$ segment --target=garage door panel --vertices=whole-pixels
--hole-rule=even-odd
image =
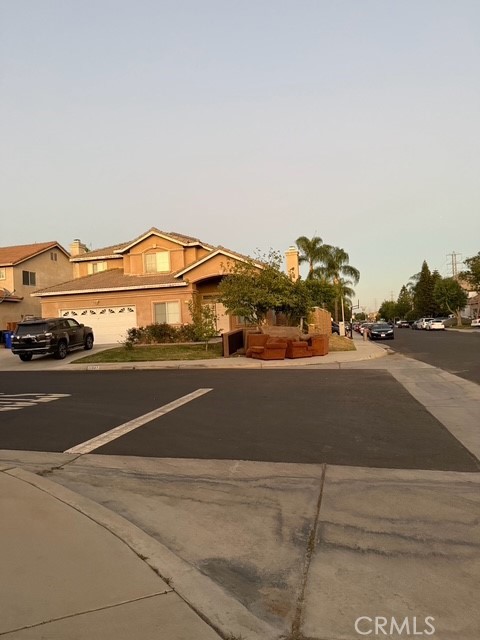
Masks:
[[[131,305],[126,306],[87,307],[70,309],[64,309],[60,311],[60,316],[73,318],[79,322],[86,325],[91,326],[94,332],[95,343],[102,344],[121,342],[125,340],[128,329],[137,326],[137,320],[136,307]]]

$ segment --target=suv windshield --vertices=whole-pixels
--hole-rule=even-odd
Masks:
[[[16,331],[16,336],[23,336],[31,334],[36,334],[45,333],[47,330],[47,323],[34,323],[30,324],[19,324]]]

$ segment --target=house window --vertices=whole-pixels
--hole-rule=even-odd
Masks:
[[[5,268],[0,268],[0,280],[5,280],[6,278],[6,272]]]
[[[177,301],[173,302],[166,302],[158,303],[154,304],[154,308],[155,322],[162,324],[164,323],[169,324],[180,324],[181,320],[180,315],[180,303]]]
[[[23,285],[30,286],[35,286],[36,284],[36,272],[22,271],[22,279]]]
[[[88,266],[88,274],[93,274],[107,270],[107,265],[106,261],[100,261],[102,262],[97,262],[89,263]]]
[[[168,251],[162,251],[160,252],[145,254],[145,272],[147,273],[170,272],[170,256]]]
[[[55,252],[50,252],[50,258],[51,260],[56,262],[57,260],[57,253]]]

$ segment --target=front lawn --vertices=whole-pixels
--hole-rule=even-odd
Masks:
[[[129,348],[122,346],[95,353],[85,357],[73,361],[71,364],[132,362],[157,361],[196,360],[222,358],[222,343],[209,344],[207,351],[204,344],[173,344],[151,345],[136,346]]]

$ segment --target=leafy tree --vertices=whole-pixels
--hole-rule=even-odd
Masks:
[[[323,240],[319,237],[315,236],[310,239],[305,236],[301,236],[296,240],[296,244],[299,251],[299,264],[307,263],[309,268],[307,276],[308,280],[313,278],[316,265],[323,262],[327,254],[328,246],[323,244]]]
[[[399,315],[397,310],[398,304],[394,301],[390,300],[386,300],[382,302],[378,312],[379,317],[383,318],[387,321],[394,321],[396,316]]]
[[[462,288],[456,279],[452,278],[443,278],[437,280],[433,294],[435,300],[440,307],[445,308],[451,313],[456,315],[457,319],[457,326],[461,326],[462,322],[461,317],[461,311],[467,303],[468,295]]]
[[[194,295],[187,305],[191,316],[195,340],[201,342],[205,342],[205,348],[207,351],[209,340],[217,335],[216,321],[217,319],[213,306],[206,304],[202,304],[202,302],[198,295]]]
[[[460,277],[464,279],[470,286],[472,291],[480,291],[480,252],[478,252],[476,256],[473,256],[465,260],[465,265],[467,266],[467,270],[461,272]]]
[[[413,296],[408,289],[406,285],[403,285],[398,296],[396,309],[395,316],[398,316],[400,318],[405,318],[408,312],[412,310],[413,304]]]
[[[414,304],[417,315],[422,316],[428,316],[434,312],[434,303],[433,292],[434,282],[430,270],[426,261],[424,261],[420,273],[414,292]]]
[[[291,323],[306,315],[312,304],[308,289],[303,281],[292,282],[288,275],[281,270],[281,256],[276,252],[272,251],[260,262],[250,259],[245,262],[236,262],[225,271],[225,276],[219,286],[219,299],[226,308],[228,312],[234,315],[243,316],[248,324],[257,325],[262,324],[269,310],[285,313]]]
[[[304,281],[311,300],[312,306],[321,307],[326,307],[330,309],[333,306],[336,295],[334,286],[324,278],[314,277],[312,279],[308,279]]]

